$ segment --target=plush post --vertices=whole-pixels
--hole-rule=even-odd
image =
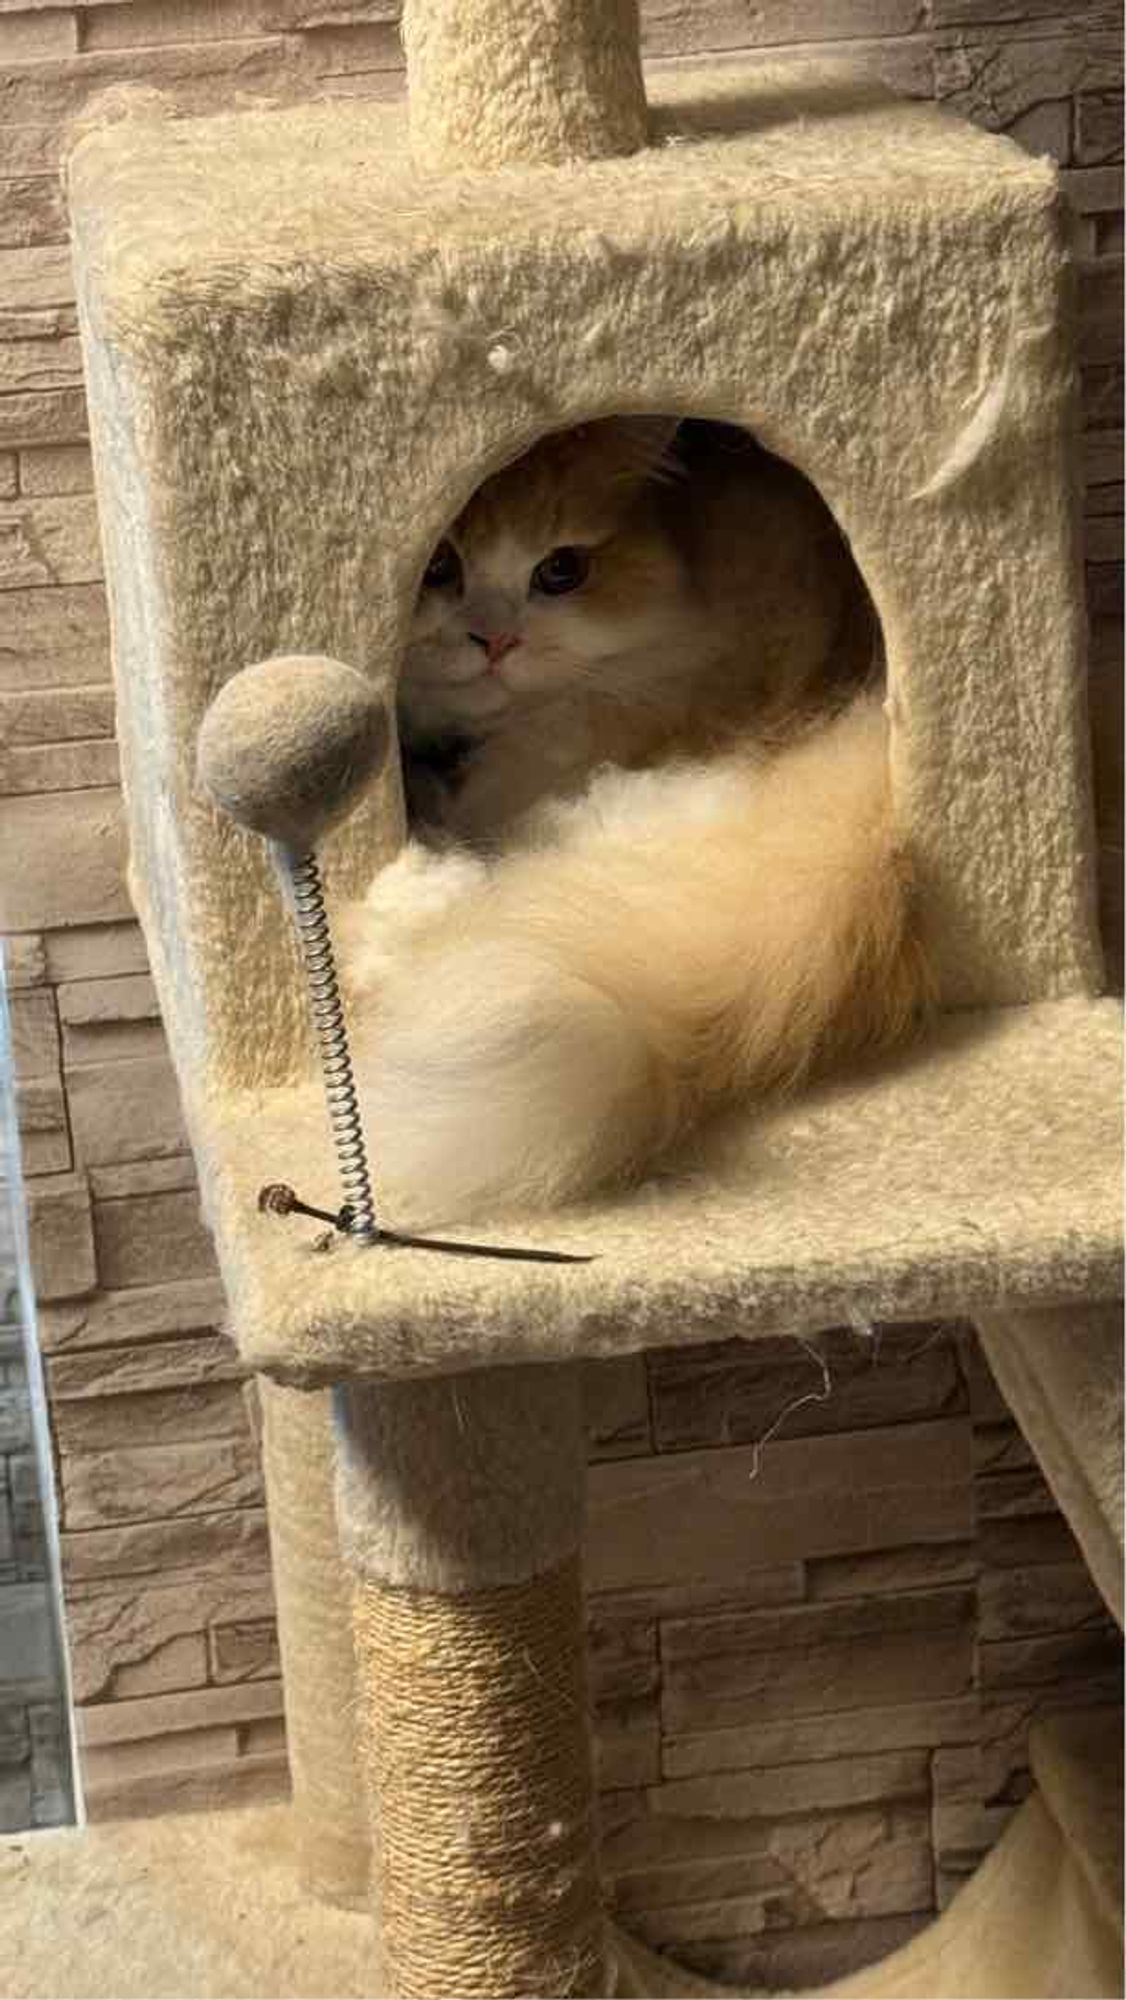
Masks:
[[[339,1562],[333,1496],[333,1445],[329,1395],[287,1390],[259,1377],[263,1418],[263,1455],[295,1824],[295,1839],[304,1887],[323,1901],[354,1907],[366,1902],[370,1875],[370,1837],[363,1788],[354,1750],[355,1677],[348,1586]]]
[[[407,0],[402,20],[410,93],[410,143],[415,165],[433,171],[537,162],[548,164],[631,153],[645,143],[647,120],[640,61],[637,0],[540,0],[536,6],[511,6],[511,0],[480,0],[469,10],[462,0]]]

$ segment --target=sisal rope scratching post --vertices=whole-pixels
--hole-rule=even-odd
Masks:
[[[371,1797],[383,1963],[397,1995],[600,1994],[605,1985],[584,1666],[580,1547],[585,1479],[577,1367],[570,1365],[337,1389],[337,1508],[341,1546],[352,1576],[357,1758]],[[342,1020],[331,1020],[336,983],[322,914],[312,957],[305,929],[310,886],[320,896],[313,843],[349,809],[386,749],[384,709],[362,678],[330,659],[297,657],[263,661],[229,680],[209,709],[199,736],[198,767],[205,786],[229,816],[271,840],[302,931],[333,1122],[346,1170],[366,1197],[341,1213],[345,1256],[412,1255],[380,1235],[355,1108]],[[290,1427],[283,1464],[275,1469],[275,1546],[282,1585],[292,1556],[299,1573],[285,1623],[286,1674],[294,1673],[294,1783],[302,1802],[302,1843],[307,1879],[337,1884],[363,1869],[352,1791],[340,1763],[340,1716],[353,1710],[351,1678],[340,1659],[337,1571],[314,1584],[309,1552],[324,1540],[319,1521],[300,1522],[306,1470],[288,1485],[303,1446]],[[327,1675],[320,1681],[316,1648],[324,1633]],[[320,1704],[337,1704],[326,1730]],[[287,1422],[287,1403],[267,1402]]]
[[[513,8],[510,0],[479,0],[470,15],[462,0],[406,0],[402,16],[408,74],[411,153],[417,167],[438,172],[536,162],[551,164],[632,153],[645,144],[647,112],[640,60],[637,0],[552,0]]]
[[[342,1392],[338,1501],[343,1550],[355,1574],[354,1627],[363,1698],[359,1752],[376,1807],[376,1877],[385,1968],[396,1995],[597,1995],[606,1991],[586,1697],[579,1551],[584,1471],[576,1368],[510,1369]]]

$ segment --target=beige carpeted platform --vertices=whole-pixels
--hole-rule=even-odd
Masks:
[[[213,1814],[195,1814],[12,1837],[0,1841],[0,1990],[8,2000],[239,2000],[356,2000],[381,1993],[371,1917],[313,1902],[300,1895],[289,1807],[270,1805]]]
[[[329,2000],[357,2000],[381,1994],[374,1928],[368,1917],[304,1901],[298,1896],[288,1808],[273,1806],[8,1838],[0,1843],[0,1989],[8,2000]],[[1121,1734],[1119,1722],[1079,1717],[1054,1724],[1033,1741],[1033,1764],[1041,1789],[1022,1806],[1000,1843],[946,1913],[905,1949],[826,1991],[855,2000],[960,2000],[1096,2000],[1121,1994]],[[616,1934],[620,1995],[711,1995],[724,1991],[688,1975]]]
[[[321,1092],[314,1086],[242,1095],[200,1134],[206,1189],[242,1355],[250,1366],[305,1385],[365,1372],[395,1376],[528,1360],[549,1361],[730,1335],[820,1328],[850,1317],[900,1318],[1055,1305],[1070,1298],[1114,1299],[1120,1292],[1119,1080],[1121,1031],[1118,1004],[1077,999],[950,1018],[922,1050],[717,1134],[694,1173],[627,1198],[516,1227],[496,1223],[494,1240],[541,1243],[598,1254],[590,1266],[560,1267],[482,1262],[339,1243],[327,1256],[313,1253],[319,1225],[257,1214],[255,1193],[264,1180],[293,1179],[308,1200],[332,1202],[335,1185]],[[378,1185],[378,1132],[372,1133]]]

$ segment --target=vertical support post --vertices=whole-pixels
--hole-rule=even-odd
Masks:
[[[355,1750],[355,1674],[348,1577],[341,1564],[334,1506],[334,1457],[330,1394],[293,1391],[259,1378],[263,1426],[263,1451],[298,1859],[304,1886],[320,1900],[357,1908],[367,1901],[371,1869],[368,1810]]]
[[[1083,1300],[1055,1309],[989,1310],[975,1316],[982,1347],[1000,1389],[1017,1418],[1056,1499],[1082,1549],[1095,1584],[1120,1627],[1124,1624],[1123,1539],[1123,1366],[1121,1307]]]
[[[482,1371],[472,1375],[338,1390],[338,1506],[343,1552],[352,1569],[360,1759],[371,1792],[383,1956],[391,1991],[400,1996],[598,1995],[606,1991],[584,1659],[580,1545],[584,1473],[578,1375],[574,1365]]]
[[[402,34],[407,58],[412,156],[420,168],[439,172],[537,162],[547,164],[632,153],[647,142],[647,112],[639,49],[638,0],[537,0],[537,5],[513,5],[511,0],[478,0],[468,21],[464,0],[405,0]]]

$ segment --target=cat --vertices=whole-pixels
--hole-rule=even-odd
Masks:
[[[432,555],[422,582],[399,684],[399,716],[412,838],[347,921],[358,1082],[372,1113],[382,1180],[398,1212],[432,1221],[570,1201],[659,1170],[709,1113],[792,1087],[849,1055],[903,1041],[929,1009],[933,986],[910,865],[891,815],[883,706],[872,679],[875,620],[841,533],[811,486],[790,467],[724,427],[613,417],[548,437],[480,487]]]
[[[842,682],[870,663],[875,619],[833,518],[808,482],[732,428],[649,419],[612,419],[549,437],[517,463],[484,484],[432,557],[423,582],[398,692],[409,806],[423,833],[440,828],[474,844],[496,845],[539,797],[574,794],[600,764],[634,768],[712,754],[749,729],[760,743],[825,699],[827,674]]]

